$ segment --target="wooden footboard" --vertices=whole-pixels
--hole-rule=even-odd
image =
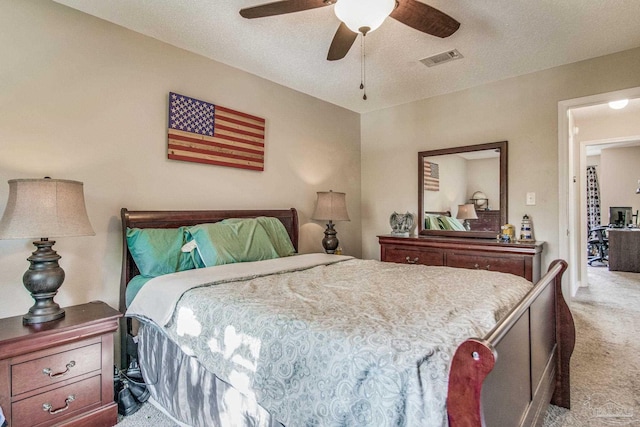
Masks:
[[[541,426],[549,402],[566,408],[570,408],[570,386],[569,365],[575,342],[575,328],[572,315],[562,293],[561,278],[568,265],[564,260],[555,260],[542,278],[516,307],[483,338],[471,338],[460,345],[453,358],[449,379],[447,406],[450,427],[511,426]]]

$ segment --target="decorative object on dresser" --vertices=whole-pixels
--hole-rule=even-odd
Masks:
[[[335,253],[336,249],[338,248],[339,242],[336,236],[338,234],[334,228],[333,221],[350,221],[346,206],[346,197],[345,193],[329,191],[330,192],[317,192],[317,201],[315,210],[312,216],[312,220],[329,221],[326,225],[325,236],[321,242],[326,253],[331,254]]]
[[[535,241],[533,233],[533,225],[532,221],[529,216],[525,214],[522,221],[519,242],[530,242]]]
[[[515,228],[516,227],[511,224],[505,224],[501,226],[501,233],[498,240],[501,242],[506,243],[515,243]]]
[[[394,211],[394,212],[390,217],[390,223],[392,230],[391,234],[397,236],[409,236],[412,229],[414,225],[414,218],[412,214],[408,212],[404,214],[400,214]]]
[[[414,237],[378,236],[381,249],[381,260],[391,262],[477,269],[482,269],[509,273],[523,277],[535,283],[541,278],[541,256],[545,242],[519,243],[500,243],[495,240],[440,237]]]
[[[113,399],[113,339],[121,314],[103,302],[96,301],[66,308],[66,316],[58,320],[35,325],[23,323],[21,316],[0,319],[0,404],[11,427],[37,426],[77,426],[110,427],[117,423],[117,406]]]
[[[469,220],[473,220],[478,218],[476,211],[473,204],[465,204],[463,205],[458,205],[458,211],[456,217],[458,219],[462,219],[464,227],[467,231],[471,231]]]
[[[0,239],[41,238],[33,243],[37,248],[28,259],[30,266],[23,276],[23,283],[36,302],[23,317],[24,323],[40,323],[62,318],[66,312],[53,300],[66,275],[57,261],[61,258],[51,247],[56,243],[50,237],[86,236],[95,234],[88,219],[84,199],[83,182],[46,178],[42,179],[21,179],[9,180],[9,198],[0,225]]]

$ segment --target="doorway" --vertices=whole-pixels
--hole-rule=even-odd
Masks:
[[[631,143],[635,140],[640,140],[640,130],[636,134],[624,137],[612,138],[603,137],[598,139],[585,140],[577,137],[580,131],[576,124],[576,112],[585,111],[589,109],[596,111],[601,108],[608,108],[607,103],[622,99],[630,99],[640,103],[640,87],[629,89],[563,101],[558,103],[559,179],[559,255],[569,263],[568,280],[562,285],[565,295],[573,297],[580,286],[588,286],[586,260],[587,262],[586,243],[587,234],[585,209],[586,203],[586,153],[588,148],[592,146],[622,143]],[[640,176],[633,178],[635,183]]]

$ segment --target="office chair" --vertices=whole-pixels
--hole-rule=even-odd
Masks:
[[[589,252],[588,263],[591,267],[593,262],[598,261],[604,263],[608,261],[608,238],[606,234],[607,227],[597,227],[590,230],[588,243],[589,247]]]

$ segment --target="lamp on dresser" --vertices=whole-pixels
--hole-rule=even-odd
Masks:
[[[473,219],[478,219],[474,204],[470,203],[471,204],[458,205],[458,210],[456,218],[463,220],[463,225],[466,230],[470,232],[470,224],[468,220]]]
[[[56,242],[48,238],[56,237],[95,235],[88,218],[84,200],[83,182],[45,178],[43,179],[19,179],[9,180],[9,197],[0,224],[0,239],[17,239],[40,238],[32,243],[38,248],[27,259],[30,263],[29,269],[23,274],[23,283],[36,302],[23,317],[23,324],[33,324],[47,322],[64,317],[65,311],[53,300],[65,277],[64,271],[59,265],[58,261],[61,257],[51,248]]]
[[[312,216],[313,220],[329,221],[326,225],[325,236],[322,241],[323,247],[326,253],[331,254],[335,253],[339,243],[333,221],[350,221],[346,207],[346,197],[345,193],[329,191],[330,192],[317,192],[317,201],[315,210]]]

